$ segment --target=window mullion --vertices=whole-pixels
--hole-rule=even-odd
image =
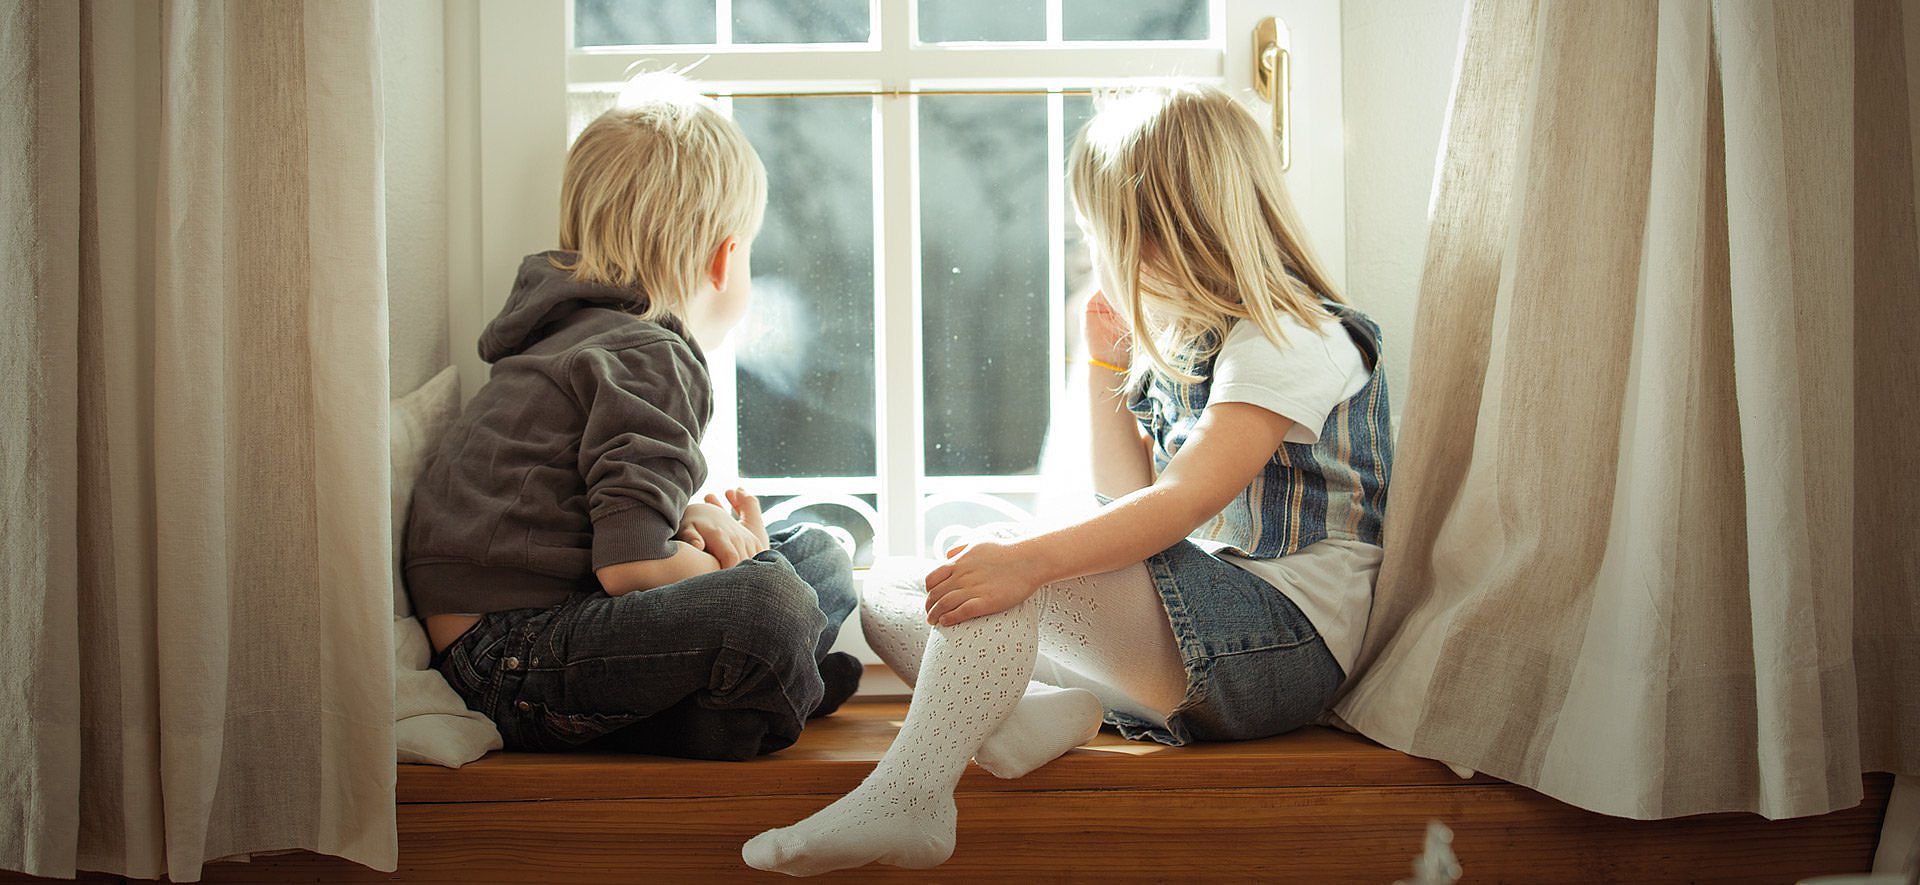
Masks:
[[[733,0],[715,0],[716,26],[715,44],[722,46],[728,46],[734,43],[732,31],[734,18],[732,10]]]
[[[1086,450],[1079,441],[1085,437],[1084,423],[1078,420],[1076,392],[1068,388],[1067,326],[1075,320],[1067,311],[1067,205],[1065,171],[1065,97],[1056,91],[1047,96],[1046,162],[1048,262],[1047,298],[1048,308],[1048,426],[1041,457],[1041,474],[1058,479],[1074,471],[1064,465],[1078,463]],[[1034,491],[1033,512],[1037,517],[1059,509],[1054,503],[1071,499],[1071,494],[1044,482]]]
[[[876,377],[879,490],[878,499],[882,520],[877,551],[883,555],[913,555],[919,552],[923,518],[919,504],[924,462],[920,369],[921,345],[919,282],[919,224],[917,208],[916,99],[909,97],[876,98],[879,125],[876,129]],[[883,89],[906,88],[912,40],[910,3],[882,3],[879,9]]]
[[[717,351],[708,353],[713,402],[712,416],[703,439],[702,450],[708,465],[708,486],[715,488],[733,485],[736,481],[746,484],[742,476],[739,457],[737,365],[733,343],[729,343]],[[762,493],[755,487],[754,494]]]
[[[1061,420],[1063,398],[1070,395],[1066,388],[1066,323],[1072,319],[1066,316],[1066,216],[1064,130],[1064,96],[1056,91],[1047,95],[1047,158],[1048,220],[1047,225],[1049,246],[1047,295],[1049,307],[1049,419],[1057,426]],[[1056,7],[1061,0],[1050,0]]]
[[[908,50],[883,45],[882,50],[835,48],[672,47],[579,51],[568,54],[568,77],[573,83],[623,83],[635,62],[648,69],[692,67],[695,80],[728,90],[769,91],[797,85],[870,83],[878,71],[885,80],[882,90],[906,89],[911,81],[915,87],[1006,86],[1035,89],[1130,82],[1159,82],[1182,77],[1221,78],[1224,56],[1219,46],[1196,41],[1152,46],[1126,44],[998,46],[936,45]],[[888,7],[888,19],[904,19],[906,11]]]
[[[735,342],[739,339],[737,334],[729,336],[724,344],[707,353],[712,394],[712,415],[703,438],[702,447],[708,466],[708,487],[717,488],[743,481],[738,443],[738,380]],[[729,118],[734,114],[733,100],[727,96],[716,100]]]

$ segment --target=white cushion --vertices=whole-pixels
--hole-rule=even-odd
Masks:
[[[390,418],[394,574],[395,728],[397,761],[404,763],[430,763],[456,768],[502,746],[501,737],[491,721],[467,707],[438,671],[429,668],[431,649],[421,623],[412,616],[399,565],[405,526],[414,483],[425,461],[460,411],[458,372],[450,366],[415,391],[392,402]]]
[[[395,732],[397,761],[403,763],[425,763],[457,768],[503,746],[502,739],[492,721],[468,708],[439,672],[427,667],[431,649],[421,622],[411,617],[397,617],[393,623],[396,654],[395,683]]]
[[[404,589],[401,562],[402,542],[414,484],[427,458],[437,447],[446,430],[458,416],[460,410],[459,377],[456,369],[450,365],[411,393],[392,401],[390,409],[390,439],[394,588],[394,612],[396,616],[411,615],[411,607]]]

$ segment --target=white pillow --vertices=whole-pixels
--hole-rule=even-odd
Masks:
[[[396,758],[399,763],[425,763],[457,768],[503,746],[502,739],[492,721],[468,708],[439,672],[427,667],[431,647],[419,621],[411,617],[394,618],[395,666],[395,722]]]
[[[501,738],[493,723],[479,713],[469,710],[438,671],[429,668],[430,646],[421,624],[412,616],[400,566],[400,554],[413,487],[423,464],[460,411],[458,372],[450,366],[413,392],[392,402],[390,418],[394,571],[395,723],[397,761],[438,764],[456,768],[502,746]]]
[[[411,393],[392,401],[390,410],[394,612],[396,616],[411,615],[411,606],[404,588],[401,561],[403,537],[414,484],[426,459],[438,446],[442,436],[461,411],[458,371],[450,365]]]

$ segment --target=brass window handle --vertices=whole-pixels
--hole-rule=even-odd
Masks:
[[[1282,45],[1283,24],[1276,18],[1267,16],[1256,25],[1253,33],[1255,62],[1253,74],[1255,90],[1260,97],[1270,103],[1272,116],[1272,133],[1283,173],[1291,167],[1291,134],[1290,103],[1291,82],[1289,49]]]

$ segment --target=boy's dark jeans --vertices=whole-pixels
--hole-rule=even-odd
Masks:
[[[743,759],[791,745],[824,694],[818,666],[857,602],[848,557],[833,538],[816,526],[802,525],[773,534],[771,550],[731,568],[648,591],[612,597],[600,592],[578,594],[557,607],[489,613],[448,648],[436,665],[468,706],[495,721],[509,750],[610,749],[700,758]]]

